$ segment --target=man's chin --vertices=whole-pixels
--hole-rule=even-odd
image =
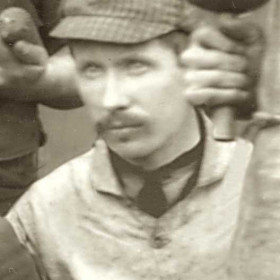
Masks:
[[[143,144],[143,142],[132,141],[113,143],[109,141],[108,142],[105,140],[109,148],[121,157],[126,160],[132,162],[140,160],[142,158],[146,158],[149,153]]]

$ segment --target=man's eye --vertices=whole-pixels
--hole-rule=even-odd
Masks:
[[[148,69],[149,68],[147,64],[142,62],[134,61],[136,62],[129,62],[126,66],[129,73],[134,75],[138,75],[146,73],[146,72]]]
[[[81,71],[82,75],[89,78],[97,78],[102,75],[103,71],[102,72],[102,67],[95,65],[88,65],[84,67],[83,67]]]

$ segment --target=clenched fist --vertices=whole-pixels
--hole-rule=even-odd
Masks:
[[[23,9],[14,7],[4,10],[0,15],[0,87],[0,97],[23,100],[28,97],[28,93],[37,90],[36,86],[39,82],[45,71],[45,67],[48,60],[48,55],[41,41],[40,36],[33,20],[29,14]]]
[[[191,35],[189,47],[181,56],[181,61],[185,68],[186,94],[188,99],[193,105],[198,106],[206,105],[209,108],[227,105],[237,107],[239,114],[243,117],[249,116],[256,106],[256,99],[255,90],[260,74],[260,64],[264,47],[264,42],[262,33],[259,27],[253,24],[249,24],[238,19],[226,17],[222,17],[219,23],[215,26],[202,26],[196,29]]]

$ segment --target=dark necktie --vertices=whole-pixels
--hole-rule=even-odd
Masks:
[[[159,217],[160,216],[166,211],[168,207],[168,203],[165,195],[162,189],[160,182],[160,181],[154,174],[152,175],[147,175],[145,179],[144,185],[140,191],[137,198],[138,207],[145,212],[155,217]]]

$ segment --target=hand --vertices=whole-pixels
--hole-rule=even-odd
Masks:
[[[67,52],[67,48],[62,48],[55,54],[49,58],[47,52],[44,47],[39,33],[34,21],[30,14],[26,10],[16,7],[12,7],[0,12],[0,98],[8,98],[12,100],[33,102],[40,103],[56,108],[65,109],[78,107],[82,105],[81,101],[77,94],[78,90],[76,86],[75,78],[75,69],[71,55]]]
[[[260,65],[264,44],[262,33],[259,28],[255,25],[232,18],[222,18],[217,27],[211,26],[204,26],[199,28],[192,33],[189,48],[181,55],[181,62],[185,66],[186,70],[185,78],[186,82],[186,95],[188,99],[193,105],[198,106],[206,105],[209,108],[228,105],[234,106],[238,108],[238,113],[243,115],[255,110],[256,102],[255,88],[259,79]]]
[[[43,46],[36,45],[23,41],[17,41],[14,45],[10,46],[0,39],[0,98],[7,98],[17,100],[28,100],[28,95],[37,91],[40,83],[40,79],[43,77],[48,59],[48,55]]]
[[[47,52],[44,48],[40,35],[33,19],[27,11],[21,8],[15,7],[11,7],[2,11],[0,15],[0,68],[0,96],[15,99],[27,99],[33,91],[37,88],[36,86],[43,75],[48,58]]]

